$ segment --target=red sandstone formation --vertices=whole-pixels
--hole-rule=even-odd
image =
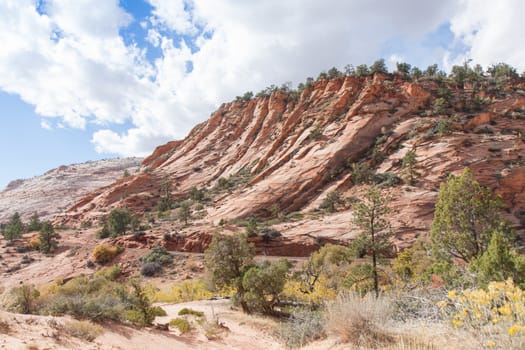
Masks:
[[[310,238],[344,240],[351,239],[356,233],[351,226],[351,204],[339,212],[321,217],[309,213],[316,209],[329,192],[337,190],[347,197],[359,197],[363,186],[353,186],[351,163],[367,163],[378,177],[403,178],[401,160],[408,150],[416,150],[418,179],[413,186],[398,182],[384,189],[393,197],[393,205],[398,211],[392,218],[398,246],[409,245],[417,236],[428,232],[439,187],[449,173],[458,173],[468,165],[482,184],[493,188],[505,201],[507,217],[518,231],[523,234],[525,218],[525,144],[523,136],[525,129],[525,83],[517,80],[496,95],[486,86],[477,94],[486,100],[479,110],[470,106],[475,92],[448,84],[450,108],[440,114],[434,113],[433,108],[440,84],[431,80],[409,82],[396,75],[377,74],[373,77],[345,77],[321,80],[308,87],[297,97],[287,91],[275,91],[269,96],[223,104],[207,121],[199,125],[182,141],[175,141],[159,147],[144,162],[140,173],[92,193],[68,209],[60,221],[76,224],[89,219],[97,221],[114,207],[127,206],[140,215],[152,209],[159,198],[160,183],[169,180],[175,198],[187,198],[189,189],[194,187],[210,189],[217,185],[219,179],[233,177],[238,183],[235,188],[215,194],[211,203],[205,205],[206,214],[198,221],[205,227],[200,236],[207,237],[220,221],[251,217],[269,218],[277,212],[285,214],[298,211],[307,214],[302,220],[275,225],[285,237],[276,240],[286,247],[288,241],[307,242]]]

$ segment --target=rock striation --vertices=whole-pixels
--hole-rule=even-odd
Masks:
[[[23,220],[27,220],[35,212],[43,219],[53,219],[55,215],[60,213],[84,196],[101,187],[110,185],[117,179],[122,177],[125,172],[132,174],[137,171],[141,163],[142,158],[125,158],[94,161],[59,167],[51,170],[42,175],[27,179],[22,179],[11,181],[4,190],[0,191],[0,222],[5,222],[16,212],[20,213]]]
[[[368,77],[342,77],[318,80],[298,93],[283,89],[246,101],[241,100],[222,104],[208,120],[196,126],[184,140],[171,142],[156,149],[143,163],[139,173],[90,193],[70,207],[58,221],[77,224],[86,220],[97,221],[106,216],[109,208],[127,206],[139,215],[152,211],[159,200],[162,183],[168,183],[175,199],[187,199],[191,188],[208,189],[214,196],[206,205],[199,220],[209,227],[208,233],[220,222],[252,217],[267,218],[298,212],[305,216],[301,220],[275,225],[285,238],[296,237],[348,240],[357,234],[351,224],[351,203],[359,198],[365,186],[357,184],[358,169],[362,166],[369,167],[374,182],[381,185],[392,198],[396,213],[391,216],[398,246],[408,246],[418,236],[428,232],[439,187],[449,174],[461,172],[464,167],[470,167],[480,183],[494,189],[504,200],[507,218],[518,232],[524,233],[525,215],[525,81],[517,79],[496,90],[490,79],[480,87],[459,87],[449,80],[420,79],[413,82],[398,74],[376,74]],[[320,215],[318,208],[329,193],[337,190],[349,200],[335,214]],[[401,159],[410,150],[416,152],[415,183],[408,183]],[[444,107],[437,108],[436,100],[446,96]]]

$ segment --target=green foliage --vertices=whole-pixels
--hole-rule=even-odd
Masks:
[[[205,260],[207,271],[209,272],[213,285],[219,289],[226,287],[230,287],[236,289],[236,295],[244,311],[249,313],[249,308],[244,299],[245,292],[242,281],[243,275],[253,263],[254,252],[252,246],[247,243],[246,236],[240,234],[236,234],[232,236],[215,235],[205,253]]]
[[[246,227],[246,233],[247,237],[253,237],[257,236],[258,232],[259,232],[258,225],[256,218],[252,217],[250,217],[247,222]]]
[[[141,258],[142,263],[155,262],[161,265],[165,265],[171,263],[173,260],[173,256],[167,251],[165,247],[157,245],[150,249],[150,251],[145,255]]]
[[[287,259],[282,259],[276,262],[265,262],[249,268],[243,275],[242,281],[242,285],[245,291],[245,299],[250,311],[257,311],[267,315],[271,315],[275,313],[274,308],[279,301],[279,296],[283,289],[290,266],[290,264]]]
[[[433,111],[435,114],[443,114],[447,112],[450,105],[446,98],[442,97],[438,97],[434,102]]]
[[[481,285],[486,285],[492,281],[503,281],[512,278],[516,284],[524,283],[525,277],[520,262],[520,254],[512,250],[509,245],[508,240],[499,229],[493,233],[489,244],[486,251],[479,256],[473,259],[469,265],[470,269],[476,274],[477,283]]]
[[[369,183],[372,177],[372,172],[371,172],[369,164],[366,162],[363,162],[359,163],[352,163],[351,165],[352,177],[351,175],[352,183],[355,185],[366,183]]]
[[[192,186],[188,192],[188,194],[190,199],[196,202],[202,202],[206,201],[206,190],[204,189],[200,189],[195,186]]]
[[[41,293],[32,285],[22,284],[21,286],[15,287],[10,291],[11,299],[11,305],[7,308],[11,311],[20,313],[25,314],[32,314],[38,311],[38,304],[37,300]]]
[[[422,77],[423,73],[418,67],[412,67],[412,68],[410,72],[410,76],[413,80],[417,80]]]
[[[336,67],[332,67],[332,68],[328,70],[327,75],[328,73],[328,78],[333,79],[333,78],[337,78],[343,76],[342,72],[339,71]]]
[[[329,193],[328,193],[326,197],[323,200],[323,201],[320,206],[321,209],[325,209],[329,212],[332,213],[337,211],[337,207],[344,204],[345,203],[343,198],[341,192],[337,191],[333,191]]]
[[[190,308],[185,308],[187,307],[183,308],[178,312],[178,315],[182,316],[185,315],[192,315],[198,317],[204,317],[204,312],[195,310]]]
[[[48,254],[54,252],[58,245],[58,239],[60,237],[54,230],[54,228],[50,221],[46,221],[41,224],[41,228],[39,234],[40,246],[39,248],[42,253]]]
[[[311,255],[301,271],[301,291],[304,293],[313,293],[316,285],[321,280],[326,281],[328,287],[334,290],[338,289],[346,274],[346,270],[351,261],[351,257],[350,250],[344,246],[332,244],[326,244]]]
[[[314,125],[316,126],[312,129],[311,130],[307,138],[310,141],[318,140],[323,134],[323,133],[322,129],[320,125]]]
[[[177,212],[177,217],[179,221],[184,222],[185,225],[187,225],[189,220],[192,218],[192,214],[191,207],[190,203],[188,201],[185,201],[181,202]]]
[[[396,71],[402,75],[406,77],[407,76],[410,74],[411,66],[411,65],[405,62],[400,62],[396,63]]]
[[[110,281],[116,281],[118,277],[120,277],[122,272],[121,267],[117,264],[114,265],[106,268],[103,268],[99,270],[95,273],[95,276],[100,277],[102,277]]]
[[[419,238],[410,248],[405,249],[398,254],[392,265],[392,268],[396,275],[405,283],[422,281],[425,282],[429,282],[432,265],[435,262],[431,254],[431,248],[426,239]]]
[[[126,318],[133,323],[140,326],[146,326],[151,325],[156,316],[166,315],[165,311],[158,307],[152,307],[151,302],[146,293],[144,286],[137,280],[130,280],[131,291],[129,298],[129,309],[126,314]]]
[[[22,222],[20,218],[20,214],[16,211],[11,217],[5,228],[3,232],[4,238],[10,241],[20,237],[23,231],[24,227]]]
[[[107,228],[109,231],[111,236],[116,237],[125,234],[130,225],[132,220],[132,216],[129,210],[124,208],[116,208],[111,211],[108,217],[107,222]]]
[[[428,66],[424,73],[425,77],[431,78],[435,77],[438,73],[438,66],[437,64],[433,64],[433,65]]]
[[[370,71],[367,65],[365,64],[361,64],[355,67],[355,75],[359,77],[370,75]]]
[[[253,97],[254,95],[252,91],[248,91],[241,96],[236,96],[236,101],[241,102],[246,102],[250,101]]]
[[[111,236],[111,232],[107,223],[108,222],[104,222],[101,227],[100,230],[97,231],[96,236],[99,239],[103,239],[107,238]]]
[[[391,211],[388,205],[390,199],[382,194],[375,186],[370,186],[365,194],[363,201],[354,205],[353,220],[354,225],[361,231],[360,237],[363,241],[365,250],[367,255],[371,256],[372,262],[372,274],[374,282],[374,290],[377,298],[379,294],[379,277],[378,264],[381,263],[380,258],[391,255],[392,245],[389,239],[393,236],[390,226],[386,218]]]
[[[505,63],[497,63],[499,64],[492,65],[487,69],[487,73],[489,73],[491,77],[499,79],[514,79],[518,78],[518,73],[517,73],[515,68]]]
[[[41,223],[38,215],[36,211],[31,217],[29,222],[26,228],[28,233],[29,232],[39,231],[41,228],[42,223]]]
[[[188,332],[192,329],[191,325],[187,319],[178,317],[180,318],[177,318],[170,320],[169,325],[173,327],[175,327],[183,334]]]
[[[475,257],[485,252],[493,234],[500,227],[501,221],[500,210],[502,206],[501,201],[488,189],[480,185],[474,178],[469,169],[465,168],[461,176],[450,175],[446,183],[441,184],[431,229],[431,236],[434,252],[440,259],[459,258],[468,263]]]
[[[172,209],[174,204],[172,193],[172,184],[167,176],[162,179],[160,184],[159,191],[160,200],[157,204],[157,211],[162,212]]]
[[[388,71],[384,59],[378,59],[380,60],[376,60],[370,67],[370,74],[381,73],[388,73]]]
[[[414,169],[417,162],[417,159],[415,150],[409,150],[402,159],[402,167],[406,172],[407,177],[410,184],[414,184],[415,178],[416,173]]]

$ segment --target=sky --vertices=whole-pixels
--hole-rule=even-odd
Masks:
[[[509,63],[521,72],[525,70],[525,28],[522,24],[525,2],[521,0],[285,0],[0,0],[0,159],[3,165],[0,174],[0,190],[11,180],[31,177],[61,165],[113,157],[146,156],[157,146],[174,139],[181,139],[198,123],[206,120],[219,105],[249,91],[257,92],[270,85],[291,82],[294,86],[334,66],[342,70],[346,64],[370,64],[383,57],[391,71],[397,62],[407,62],[423,69],[436,62],[443,71],[471,59],[485,67],[501,62]]]

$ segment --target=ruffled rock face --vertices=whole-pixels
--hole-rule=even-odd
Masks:
[[[15,180],[9,183],[5,189],[0,192],[0,222],[7,221],[15,212],[19,212],[23,220],[28,220],[33,213],[37,212],[41,219],[51,219],[56,215],[62,212],[80,199],[101,187],[110,185],[123,176],[125,172],[132,174],[137,171],[141,163],[142,158],[124,158],[95,161],[66,166],[61,166],[47,172],[43,175],[24,180]]]
[[[508,218],[522,234],[525,221],[525,111],[524,82],[517,81],[493,94],[489,82],[478,92],[449,86],[449,108],[435,115],[433,107],[441,86],[435,81],[408,82],[398,76],[377,74],[373,77],[345,77],[318,81],[298,94],[280,91],[244,102],[238,101],[224,104],[205,122],[195,127],[185,139],[160,146],[144,162],[140,173],[92,193],[70,207],[58,221],[77,224],[87,219],[100,220],[112,207],[127,206],[137,213],[143,213],[153,208],[158,200],[161,183],[168,181],[176,199],[186,198],[191,187],[212,189],[228,178],[228,190],[216,191],[199,220],[208,233],[221,221],[253,216],[264,218],[295,212],[310,213],[319,206],[328,193],[336,190],[354,200],[360,196],[363,186],[355,186],[352,177],[352,164],[367,164],[372,170],[375,180],[390,185],[384,188],[392,197],[396,213],[391,217],[398,246],[408,245],[419,235],[428,233],[439,186],[450,173],[459,173],[467,165],[482,184],[493,188],[504,200]],[[336,213],[320,217],[311,213],[294,222],[275,225],[285,238],[293,241],[297,248],[306,240],[326,239],[349,240],[357,234],[351,226],[351,200]],[[409,185],[399,179],[406,177],[401,160],[408,150],[415,150],[417,159],[415,184]],[[483,103],[474,105],[474,99],[484,97]]]

